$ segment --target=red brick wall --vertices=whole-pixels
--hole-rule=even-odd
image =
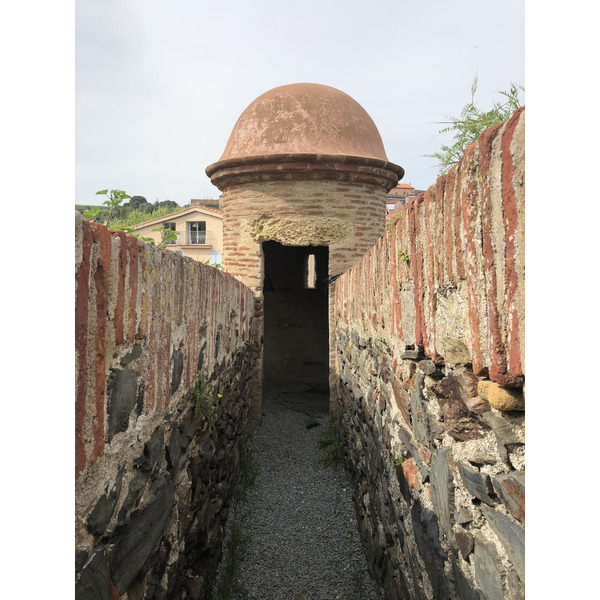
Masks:
[[[329,219],[336,220],[331,225],[332,240],[311,238],[314,245],[328,245],[330,249],[329,259],[330,273],[339,273],[361,258],[364,254],[384,232],[385,222],[385,189],[369,184],[324,181],[276,181],[228,187],[221,196],[224,215],[224,269],[254,289],[262,289],[261,254],[261,244],[249,232],[254,222],[259,218],[295,219],[302,218],[309,222],[325,222]],[[294,233],[297,245],[304,245],[310,234],[301,232],[303,225],[298,221],[298,231]],[[287,234],[280,229],[281,236]],[[270,237],[276,241],[282,240]]]

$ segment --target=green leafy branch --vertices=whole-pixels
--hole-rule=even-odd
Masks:
[[[156,247],[163,249],[167,246],[165,245],[176,243],[179,236],[180,232],[168,228],[164,227],[158,227],[153,229],[152,231],[156,231],[161,233],[161,242]]]
[[[218,270],[220,270],[222,269],[222,265],[219,263],[214,263],[214,264],[210,262],[210,258],[206,260],[201,263],[212,267]]]
[[[475,95],[478,84],[478,78],[475,74],[471,89],[471,100],[463,108],[459,116],[447,116],[448,121],[439,122],[448,126],[438,130],[438,135],[453,132],[453,143],[449,145],[442,145],[440,151],[432,154],[423,155],[429,158],[436,158],[439,162],[439,175],[445,174],[453,165],[458,163],[464,154],[467,147],[477,139],[483,131],[492,125],[506,121],[520,106],[519,93],[524,91],[524,87],[519,84],[511,83],[509,91],[498,91],[504,99],[495,102],[490,110],[484,112],[478,108],[475,101]]]
[[[207,421],[210,429],[214,428],[215,420],[214,418],[215,404],[223,396],[220,394],[215,394],[214,386],[206,381],[205,375],[199,371],[196,381],[192,397],[194,401],[194,418],[198,418],[201,416]]]
[[[105,195],[109,198],[102,203],[108,208],[108,213],[107,220],[105,224],[108,229],[111,218],[115,215],[115,211],[124,200],[131,198],[132,197],[122,190],[115,189],[111,190],[106,189],[96,192],[96,195]]]

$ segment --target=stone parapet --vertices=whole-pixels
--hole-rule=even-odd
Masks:
[[[111,231],[76,216],[76,396],[75,400],[76,534],[76,598],[179,597],[185,588],[188,598],[208,589],[221,553],[222,529],[237,469],[240,446],[249,409],[254,339],[254,295],[231,276],[210,267],[142,242],[122,232]]]
[[[385,599],[432,598],[523,598],[524,589],[525,451],[524,440],[524,109],[520,109],[510,120],[487,130],[449,173],[398,211],[387,234],[336,282],[333,307],[335,358],[332,362],[338,384],[338,422],[356,490],[355,499],[362,536]]]

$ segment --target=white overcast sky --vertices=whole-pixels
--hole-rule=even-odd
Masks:
[[[219,159],[237,118],[256,97],[277,86],[301,81],[330,85],[347,93],[363,106],[379,128],[389,160],[405,167],[404,182],[424,190],[437,179],[436,161],[422,156],[435,151],[451,137],[435,137],[446,115],[457,114],[470,97],[470,88],[475,72],[479,77],[478,102],[482,109],[490,108],[498,90],[507,89],[512,81],[526,85],[524,70],[525,9],[523,0],[431,0],[424,2],[398,0],[304,0],[298,3],[281,0],[230,1],[174,0],[76,0],[76,165],[76,203],[100,203],[94,192],[107,188],[118,188],[152,201],[170,199],[183,206],[192,198],[216,198],[220,195],[203,170]]]

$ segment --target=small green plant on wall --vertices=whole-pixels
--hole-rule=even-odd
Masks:
[[[165,249],[166,245],[176,243],[179,236],[180,232],[172,230],[168,228],[164,227],[158,227],[151,230],[154,231],[160,232],[161,236],[161,242],[156,246],[161,249]]]
[[[408,263],[410,260],[408,253],[402,250],[399,250],[398,253],[401,262],[403,262]]]
[[[208,422],[209,428],[214,427],[215,422],[214,418],[215,404],[222,396],[221,394],[215,394],[214,386],[208,383],[203,373],[199,371],[193,393],[194,407],[194,418],[202,417]]]
[[[394,457],[394,464],[396,467],[400,466],[405,462],[405,458],[401,455],[397,457]]]
[[[320,442],[320,448],[324,451],[320,461],[325,468],[331,468],[335,470],[342,460],[342,444],[337,427],[331,426],[326,430],[324,435]]]
[[[210,266],[218,270],[220,270],[222,269],[222,265],[219,263],[212,263],[211,264],[210,259],[208,259],[201,264],[204,264]]]

